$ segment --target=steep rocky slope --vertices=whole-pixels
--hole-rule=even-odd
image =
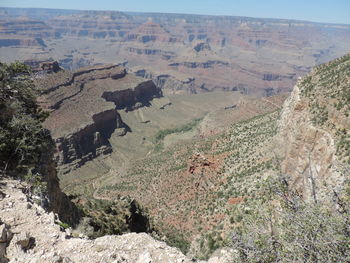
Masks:
[[[123,173],[110,173],[100,178],[98,187],[95,191],[96,197],[103,198],[110,198],[119,194],[133,197],[148,210],[154,226],[167,237],[167,242],[180,248],[184,251],[189,251],[197,257],[206,258],[217,248],[229,243],[230,230],[236,222],[235,205],[243,202],[247,196],[258,196],[259,180],[268,174],[274,169],[273,160],[274,156],[270,149],[270,145],[276,132],[276,125],[279,114],[277,110],[281,107],[284,97],[271,97],[265,100],[243,100],[235,107],[219,110],[208,115],[203,119],[178,128],[158,132],[158,143],[154,151],[144,157],[130,160]],[[178,137],[184,137],[197,131],[199,136],[186,140],[171,142]],[[79,191],[81,186],[69,187],[70,191]]]
[[[266,179],[257,177],[258,196],[236,206],[236,214],[241,214],[243,219],[233,229],[233,247],[239,250],[237,262],[346,262],[350,259],[348,223],[350,219],[349,178],[350,165],[349,160],[350,155],[349,82],[350,71],[349,70],[350,56],[346,55],[335,60],[317,67],[307,76],[299,80],[290,97],[285,103],[278,121],[278,129],[270,150],[273,154],[273,171]]]
[[[47,115],[41,110],[36,101],[36,89],[28,74],[30,68],[25,65],[17,62],[12,64],[6,64],[0,63],[1,78],[0,85],[0,160],[1,177],[7,175],[30,182],[31,186],[26,189],[28,196],[40,203],[48,210],[57,213],[66,222],[72,225],[76,225],[79,221],[81,214],[77,208],[61,190],[59,186],[59,181],[56,171],[56,164],[53,159],[53,154],[55,146],[50,135],[49,131],[42,127],[42,123]]]
[[[169,247],[163,242],[155,240],[146,234],[138,234],[132,233],[119,236],[106,236],[92,240],[82,237],[78,237],[76,233],[70,229],[65,230],[59,225],[57,216],[53,213],[48,214],[39,206],[33,203],[27,201],[27,197],[22,191],[28,186],[15,180],[6,179],[1,181],[0,192],[1,193],[0,202],[1,219],[0,224],[0,262],[20,262],[57,263],[62,262],[66,263],[73,262],[77,263],[82,262],[107,262],[143,263],[147,262],[162,263],[192,262],[192,260],[183,255],[178,249]],[[222,251],[208,261],[212,263],[227,262],[230,258],[228,251]]]
[[[331,200],[335,194],[340,194],[344,189],[350,167],[350,107],[350,91],[349,86],[350,82],[349,75],[350,55],[346,55],[331,62],[317,67],[306,77],[298,82],[286,103],[279,123],[282,149],[282,172],[290,177],[292,187],[307,199],[315,201],[325,199]]]

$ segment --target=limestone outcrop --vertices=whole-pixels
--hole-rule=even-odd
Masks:
[[[129,263],[188,263],[194,261],[184,255],[176,248],[167,246],[164,242],[156,240],[144,233],[131,233],[118,236],[110,235],[90,240],[70,228],[64,229],[57,216],[53,213],[47,213],[41,207],[34,203],[27,201],[27,197],[22,191],[27,185],[14,180],[6,179],[1,182],[0,190],[3,194],[0,200],[0,263],[7,262],[13,263],[18,262],[25,263],[29,262],[48,263],[81,263],[99,262],[114,263],[118,262]],[[224,263],[229,262],[231,254],[229,250],[223,251],[218,251],[208,262],[211,263]]]

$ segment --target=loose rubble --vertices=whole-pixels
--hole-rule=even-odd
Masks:
[[[57,216],[53,213],[48,213],[37,204],[28,202],[26,195],[22,192],[23,186],[20,182],[13,180],[7,179],[2,181],[0,191],[5,195],[0,195],[0,263],[22,263],[26,262],[31,263],[77,263],[81,262],[128,263],[179,263],[194,262],[184,255],[176,248],[170,247],[163,242],[155,240],[150,236],[144,233],[131,233],[118,236],[113,235],[100,237],[94,240],[90,240],[83,236],[79,237],[73,237],[71,228],[65,230],[59,225]],[[229,259],[229,252],[217,252],[209,261],[209,263],[227,262]]]

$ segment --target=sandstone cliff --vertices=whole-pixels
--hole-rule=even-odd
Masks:
[[[280,149],[282,149],[282,173],[290,183],[291,187],[302,195],[304,199],[317,201],[326,199],[331,200],[335,194],[339,195],[344,190],[346,177],[350,167],[350,152],[349,83],[349,75],[350,55],[341,58],[315,68],[312,73],[298,82],[289,98],[285,103],[279,123],[280,133]]]
[[[162,96],[161,90],[150,80],[145,80],[126,73],[125,67],[113,65],[84,68],[73,72],[66,71],[49,75],[44,78],[40,78],[36,80],[38,86],[43,89],[43,94],[40,100],[42,106],[51,111],[50,116],[43,125],[51,131],[57,146],[57,160],[63,172],[67,172],[100,155],[104,155],[108,154],[113,150],[110,146],[109,139],[113,132],[121,137],[132,130],[122,120],[118,110],[130,111],[148,105],[153,98]]]
[[[162,89],[163,93],[174,94],[182,93],[193,94],[197,93],[200,89],[200,85],[197,83],[195,78],[184,76],[178,73],[177,76],[172,76],[170,72],[169,74],[165,72],[161,73],[159,72],[155,73],[142,68],[141,70],[137,68],[133,70],[134,75],[147,79],[152,79],[156,86]]]

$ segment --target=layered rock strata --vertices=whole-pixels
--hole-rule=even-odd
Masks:
[[[244,90],[250,94],[264,96],[292,90],[298,77],[310,71],[312,66],[328,61],[349,51],[350,27],[346,25],[327,24],[281,19],[265,19],[241,17],[205,16],[180,14],[128,13],[109,11],[81,11],[65,10],[13,9],[0,8],[6,14],[0,18],[0,46],[3,55],[2,60],[8,62],[15,60],[34,59],[46,60],[51,57],[66,69],[74,69],[100,63],[128,62],[128,67],[133,69],[141,67],[149,71],[170,75],[172,79],[196,79],[196,85],[192,86],[196,93],[217,90]],[[189,90],[184,84],[184,92]]]
[[[112,134],[122,136],[131,131],[127,124],[124,123],[117,110],[123,110],[130,111],[140,107],[147,106],[153,98],[162,96],[161,90],[150,80],[146,81],[133,75],[127,74],[124,67],[112,65],[93,67],[86,68],[73,72],[61,72],[36,80],[37,86],[45,88],[41,97],[40,102],[43,107],[51,111],[50,116],[43,125],[51,131],[57,146],[57,158],[58,164],[62,167],[64,172],[70,171],[70,169],[79,167],[86,162],[99,156],[111,153],[112,149],[109,140]]]

